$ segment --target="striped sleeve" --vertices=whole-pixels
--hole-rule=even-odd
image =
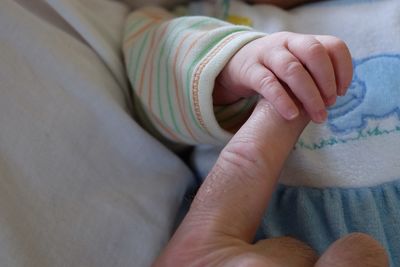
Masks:
[[[249,27],[235,26],[228,23],[208,17],[194,16],[174,18],[171,14],[161,9],[153,7],[149,7],[132,13],[127,20],[124,36],[124,55],[129,78],[133,88],[133,97],[135,101],[135,108],[141,122],[152,132],[156,132],[171,141],[184,144],[221,144],[227,142],[231,136],[230,132],[246,113],[254,103],[255,99],[247,99],[228,107],[213,107],[212,96],[215,79],[228,61],[237,51],[247,43],[264,35],[253,31]]]

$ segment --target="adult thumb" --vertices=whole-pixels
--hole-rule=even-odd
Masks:
[[[352,233],[338,240],[332,244],[320,258],[314,267],[388,267],[389,265],[388,255],[382,245],[368,235],[361,233]]]

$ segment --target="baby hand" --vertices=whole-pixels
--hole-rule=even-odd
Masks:
[[[315,35],[308,35],[285,32],[279,32],[258,39],[247,44],[234,55],[221,72],[217,79],[213,96],[215,105],[229,104],[238,100],[258,93],[272,104],[275,108],[285,119],[290,120],[296,118],[300,112],[296,102],[300,101],[305,110],[314,122],[321,123],[325,121],[327,116],[326,107],[334,104],[338,95],[344,95],[352,79],[352,62],[350,53],[345,43],[336,37]]]

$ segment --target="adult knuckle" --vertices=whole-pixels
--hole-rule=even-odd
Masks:
[[[256,164],[258,156],[260,152],[256,145],[250,140],[239,140],[241,141],[236,141],[232,142],[224,149],[222,154],[220,155],[226,158],[225,159],[229,158],[230,162],[234,163],[237,167],[242,167],[246,165],[252,165]]]
[[[242,177],[246,180],[253,180],[252,177],[255,177],[260,174],[261,170],[260,159],[264,157],[264,153],[256,142],[251,140],[251,136],[250,138],[236,141],[230,143],[225,147],[220,156],[220,160],[219,164],[221,168],[229,169],[229,172],[232,173],[238,177]]]

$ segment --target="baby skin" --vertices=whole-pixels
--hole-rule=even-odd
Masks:
[[[299,114],[299,109],[303,108],[315,123],[323,123],[327,117],[326,108],[334,104],[337,96],[344,95],[352,79],[352,62],[350,53],[345,43],[341,40],[332,36],[308,35],[285,32],[279,32],[264,37],[251,42],[238,51],[231,59],[222,71],[217,79],[213,96],[214,104],[219,105],[230,104],[240,99],[257,93],[271,103],[281,116],[288,120],[296,118]]]

